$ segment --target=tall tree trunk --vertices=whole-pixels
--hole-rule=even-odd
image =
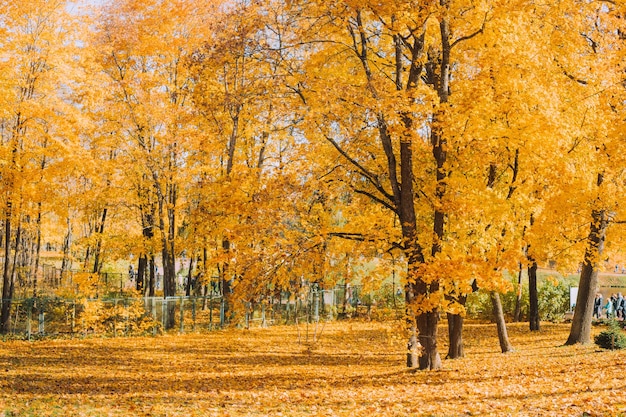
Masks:
[[[154,256],[151,248],[149,253],[145,252],[140,255],[138,266],[137,291],[147,291],[147,295],[154,298],[155,285],[154,266]],[[141,205],[142,233],[144,243],[144,247],[152,247],[148,243],[154,236],[154,221],[156,216],[154,204]]]
[[[22,227],[20,219],[18,221],[18,226],[16,230],[15,243],[13,257],[11,272],[10,271],[11,279],[10,278],[12,287],[15,280],[18,263],[18,257],[20,250],[21,244],[20,246],[21,241]],[[10,292],[13,294],[13,291]]]
[[[494,291],[490,293],[493,306],[493,314],[496,321],[498,335],[500,346],[502,353],[512,352],[513,348],[509,340],[506,325],[503,309],[499,293]]]
[[[603,253],[606,233],[608,226],[608,216],[606,210],[592,210],[592,220],[589,233],[587,240],[587,246],[584,257],[580,279],[578,292],[570,334],[565,344],[570,345],[579,343],[586,344],[591,342],[591,327],[593,314],[595,295],[597,291],[598,269],[598,265]],[[602,175],[598,174],[598,187],[602,182]]]
[[[9,333],[10,321],[10,312],[12,300],[12,290],[13,290],[10,271],[10,250],[12,205],[9,200],[6,205],[5,219],[4,226],[5,230],[4,244],[5,242],[4,253],[3,282],[2,295],[2,304],[0,316],[0,333],[5,334]]]
[[[185,288],[185,295],[188,297],[192,296],[191,295],[192,283],[193,276],[194,254],[191,254],[189,261],[189,265],[188,272],[187,280]]]
[[[62,260],[61,267],[62,274],[70,269],[70,254],[72,238],[72,231],[71,220],[69,215],[66,220],[67,224],[67,232],[64,238],[63,246],[62,248],[63,256]]]
[[[174,236],[175,224],[175,192],[173,184],[170,183],[166,185],[166,191],[164,194],[161,189],[157,186],[157,198],[159,222],[159,228],[161,232],[161,251],[163,267],[163,295],[166,300],[169,297],[174,297],[176,293],[175,266]],[[168,313],[165,324],[165,328],[169,330],[175,327],[175,304],[168,301],[167,308]]]
[[[530,262],[528,268],[529,290],[529,323],[531,331],[540,331],[540,321],[538,301],[537,272],[537,264],[535,260],[531,257],[527,258]]]
[[[106,206],[103,210],[101,219],[96,231],[98,233],[96,245],[94,253],[94,262],[92,271],[94,274],[100,272],[101,260],[100,261],[101,250],[102,236],[104,229],[107,212]]]
[[[156,270],[155,259],[153,255],[150,255],[149,260],[149,273],[148,292],[148,296],[150,297],[154,297],[155,295],[156,277]]]
[[[497,327],[498,336],[502,352],[505,353],[513,350],[508,337],[508,333],[506,327],[506,323],[499,293],[492,291],[491,294],[491,298],[493,309],[493,314]],[[487,184],[488,188],[494,188],[496,177],[496,164],[491,163],[489,167],[488,182]],[[515,188],[512,184],[509,187],[509,192],[507,198],[508,200],[510,198]],[[504,237],[506,233],[506,225],[501,232],[501,236]],[[517,165],[517,158],[516,163]]]
[[[37,297],[37,293],[39,266],[40,262],[41,246],[41,219],[42,215],[41,210],[42,204],[40,201],[38,204],[38,208],[36,226],[36,241],[34,262],[33,273],[33,297]]]
[[[220,269],[220,282],[223,304],[224,302],[224,313],[231,311],[231,288],[230,267],[229,262],[225,261],[222,265]],[[222,242],[222,248],[227,257],[230,250],[230,240],[224,239]],[[228,323],[229,315],[226,315],[225,319]]]
[[[522,290],[522,266],[520,262],[519,267],[517,286],[517,294],[514,315],[514,322],[521,322],[521,313],[522,295],[523,291]]]
[[[144,252],[139,256],[138,263],[136,279],[136,290],[143,294],[144,289],[144,285],[147,267],[147,256]]]

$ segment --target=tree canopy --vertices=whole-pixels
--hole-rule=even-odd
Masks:
[[[237,300],[253,301],[305,281],[327,287],[348,279],[354,265],[371,264],[364,280],[378,286],[389,272],[389,259],[403,261],[409,331],[408,365],[433,370],[440,366],[436,335],[440,312],[463,317],[465,297],[477,287],[496,293],[509,288],[503,272],[539,263],[572,270],[583,264],[582,281],[595,293],[593,275],[606,264],[622,263],[624,179],[624,6],[621,2],[569,0],[541,4],[526,0],[480,1],[283,1],[109,0],[92,5],[60,0],[2,1],[0,32],[0,177],[4,258],[2,299],[11,300],[19,274],[28,274],[29,291],[36,293],[41,244],[50,243],[63,254],[63,268],[99,272],[105,260],[138,258],[141,277],[159,257],[163,267],[165,297],[176,294],[176,260],[185,255],[202,283],[215,276],[233,306]],[[590,323],[590,314],[577,309],[575,323]],[[571,336],[573,342],[588,342],[589,333]],[[2,326],[9,319],[4,301]]]

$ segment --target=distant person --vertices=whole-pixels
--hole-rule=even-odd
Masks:
[[[597,293],[595,298],[593,316],[597,318],[598,319],[600,319],[602,315],[603,301],[603,297],[601,293]]]
[[[620,291],[617,295],[616,300],[615,307],[615,312],[618,319],[619,320],[623,320],[624,316],[624,308],[623,310],[624,304],[624,298],[621,292]]]
[[[614,309],[613,308],[613,304],[612,300],[613,296],[609,297],[611,298],[608,298],[604,307],[604,308],[606,312],[606,318],[609,319],[613,317],[613,313]]]

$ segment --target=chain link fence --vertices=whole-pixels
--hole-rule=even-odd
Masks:
[[[181,297],[167,297],[71,299],[44,297],[15,299],[10,301],[11,307],[9,332],[2,337],[22,338],[30,340],[45,337],[83,337],[91,335],[100,335],[114,337],[136,335],[155,335],[167,331],[183,333],[218,330],[227,326],[262,327],[281,324],[310,323],[359,316],[370,316],[383,310],[396,315],[404,311],[400,293],[392,293],[389,300],[389,290],[382,289],[376,293],[363,294],[360,286],[345,285],[328,290],[319,289],[314,286],[298,293],[282,292],[279,296],[266,298],[254,302],[234,301],[216,292],[203,296]]]

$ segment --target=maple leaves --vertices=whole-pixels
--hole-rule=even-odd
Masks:
[[[466,332],[467,358],[445,362],[442,372],[424,373],[407,372],[398,359],[405,346],[393,323],[326,323],[323,334],[315,344],[300,342],[296,326],[244,331],[234,329],[199,335],[176,335],[153,338],[133,338],[39,341],[32,343],[11,341],[0,344],[0,364],[3,374],[0,384],[0,412],[46,416],[62,414],[106,415],[241,416],[283,415],[287,416],[376,414],[382,416],[407,415],[503,415],[520,414],[531,415],[564,414],[615,415],[624,412],[621,371],[624,365],[623,353],[598,351],[596,347],[559,346],[568,329],[566,324],[549,325],[540,333],[530,333],[522,323],[510,327],[512,341],[519,349],[507,355],[498,354],[494,327],[484,324],[468,323]]]
[[[419,331],[428,340],[436,340],[438,310],[462,315],[464,297],[476,286],[496,292],[507,288],[502,271],[555,260],[560,268],[574,269],[583,257],[597,270],[606,256],[622,264],[623,230],[611,226],[623,222],[624,146],[623,31],[622,4],[571,0],[541,5],[526,1],[332,2],[227,2],[114,0],[79,17],[65,14],[65,3],[33,1],[5,2],[0,35],[5,46],[0,64],[2,143],[0,153],[4,215],[6,259],[24,254],[20,271],[37,269],[41,241],[55,241],[63,248],[63,270],[79,265],[88,272],[99,272],[105,260],[140,258],[140,275],[154,275],[155,258],[163,263],[165,297],[175,295],[175,260],[185,254],[189,260],[189,278],[219,279],[223,288],[232,288],[234,301],[258,301],[274,290],[289,289],[302,280],[330,286],[357,276],[373,287],[390,273],[385,257],[405,264],[402,280],[416,316],[432,314]],[[5,261],[3,298],[11,298],[12,265]],[[593,241],[590,225],[602,225]]]

